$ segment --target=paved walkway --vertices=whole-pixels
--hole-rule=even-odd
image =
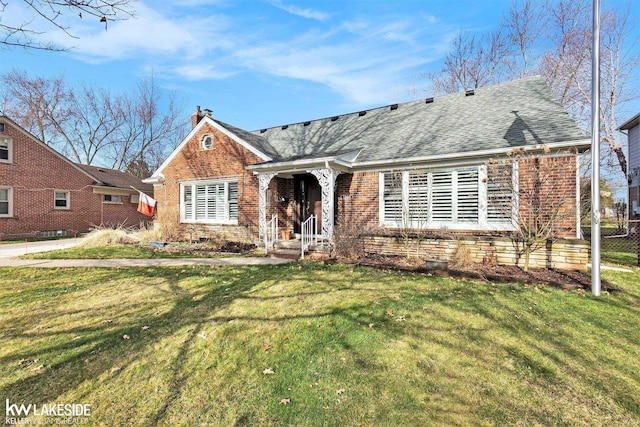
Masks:
[[[226,265],[239,266],[262,265],[274,265],[292,262],[292,260],[288,259],[261,257],[230,257],[228,258],[167,258],[145,259],[65,259],[61,260],[45,259],[32,259],[0,258],[0,267],[37,267],[42,268],[51,267],[55,268],[62,267],[105,267],[109,268],[118,267],[143,267],[166,266],[207,265],[223,266]]]
[[[145,259],[66,259],[62,260],[46,259],[21,259],[15,258],[22,255],[73,247],[82,242],[81,238],[6,244],[0,244],[0,267],[105,267],[109,268],[118,267],[142,267],[165,266],[206,265],[232,265],[236,266],[253,265],[274,265],[287,263],[293,261],[288,259],[261,257],[198,258],[167,258]]]

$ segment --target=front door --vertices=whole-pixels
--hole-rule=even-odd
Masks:
[[[294,233],[301,233],[301,224],[312,215],[316,215],[317,219],[317,228],[316,233],[320,235],[320,230],[322,222],[322,189],[316,178],[313,175],[308,174],[304,175],[298,175],[294,176],[294,183],[295,189],[294,193],[295,201],[295,210]]]

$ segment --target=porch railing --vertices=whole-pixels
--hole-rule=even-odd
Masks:
[[[301,258],[304,259],[304,255],[306,250],[313,244],[317,244],[317,219],[316,215],[312,215],[304,221],[301,226]]]
[[[277,240],[278,230],[278,216],[273,214],[271,220],[267,222],[264,241],[265,245],[265,252],[269,253],[269,248],[273,248],[273,247]]]

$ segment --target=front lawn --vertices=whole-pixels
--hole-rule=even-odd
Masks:
[[[562,290],[543,285],[499,284],[337,265],[297,263],[282,266],[55,269],[0,268],[0,399],[16,403],[90,403],[89,425],[307,425],[586,425],[640,425],[640,273],[602,272],[602,276],[622,291],[596,298],[581,290]]]
[[[150,246],[137,244],[121,244],[114,245],[91,247],[80,246],[71,248],[36,253],[20,256],[23,259],[146,259],[169,258],[189,258],[243,256],[255,256],[260,252],[230,253],[213,250],[196,245],[171,245],[165,248],[154,248]]]

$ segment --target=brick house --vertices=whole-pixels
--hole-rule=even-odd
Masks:
[[[310,218],[317,224],[314,233],[322,239],[332,242],[335,227],[356,223],[373,231],[366,240],[368,251],[398,252],[398,232],[408,229],[455,232],[465,236],[478,248],[501,247],[500,263],[518,262],[507,243],[499,243],[500,236],[514,232],[513,207],[519,205],[512,195],[496,194],[487,165],[488,160],[504,157],[518,147],[540,152],[542,162],[562,162],[563,167],[556,178],[568,203],[566,210],[573,212],[558,225],[559,235],[567,239],[560,243],[571,254],[552,265],[573,267],[586,264],[587,248],[579,239],[579,178],[578,153],[589,147],[590,142],[556,100],[542,79],[534,77],[466,92],[248,132],[213,118],[210,113],[203,114],[198,107],[192,118],[193,128],[155,173],[146,182],[153,184],[158,207],[158,223],[184,236],[197,239],[223,235],[230,239],[258,241],[266,247],[278,236],[275,230],[290,231],[295,237],[304,232],[304,222]],[[454,251],[458,240],[434,237],[420,240],[428,252],[446,258]],[[515,162],[500,172],[517,185],[525,185],[529,165]],[[509,199],[509,210],[499,210],[490,200],[504,200]],[[548,256],[543,254],[539,263],[549,263]],[[482,250],[473,255],[482,261]]]
[[[628,189],[629,211],[629,219],[640,219],[640,112],[620,126],[618,130],[626,132],[628,140]]]
[[[0,240],[27,237],[47,237],[57,235],[70,235],[87,231],[96,226],[112,226],[116,225],[137,226],[151,219],[137,212],[138,193],[132,186],[152,195],[152,185],[142,183],[140,179],[116,170],[76,164],[72,162],[5,116],[0,116]]]

